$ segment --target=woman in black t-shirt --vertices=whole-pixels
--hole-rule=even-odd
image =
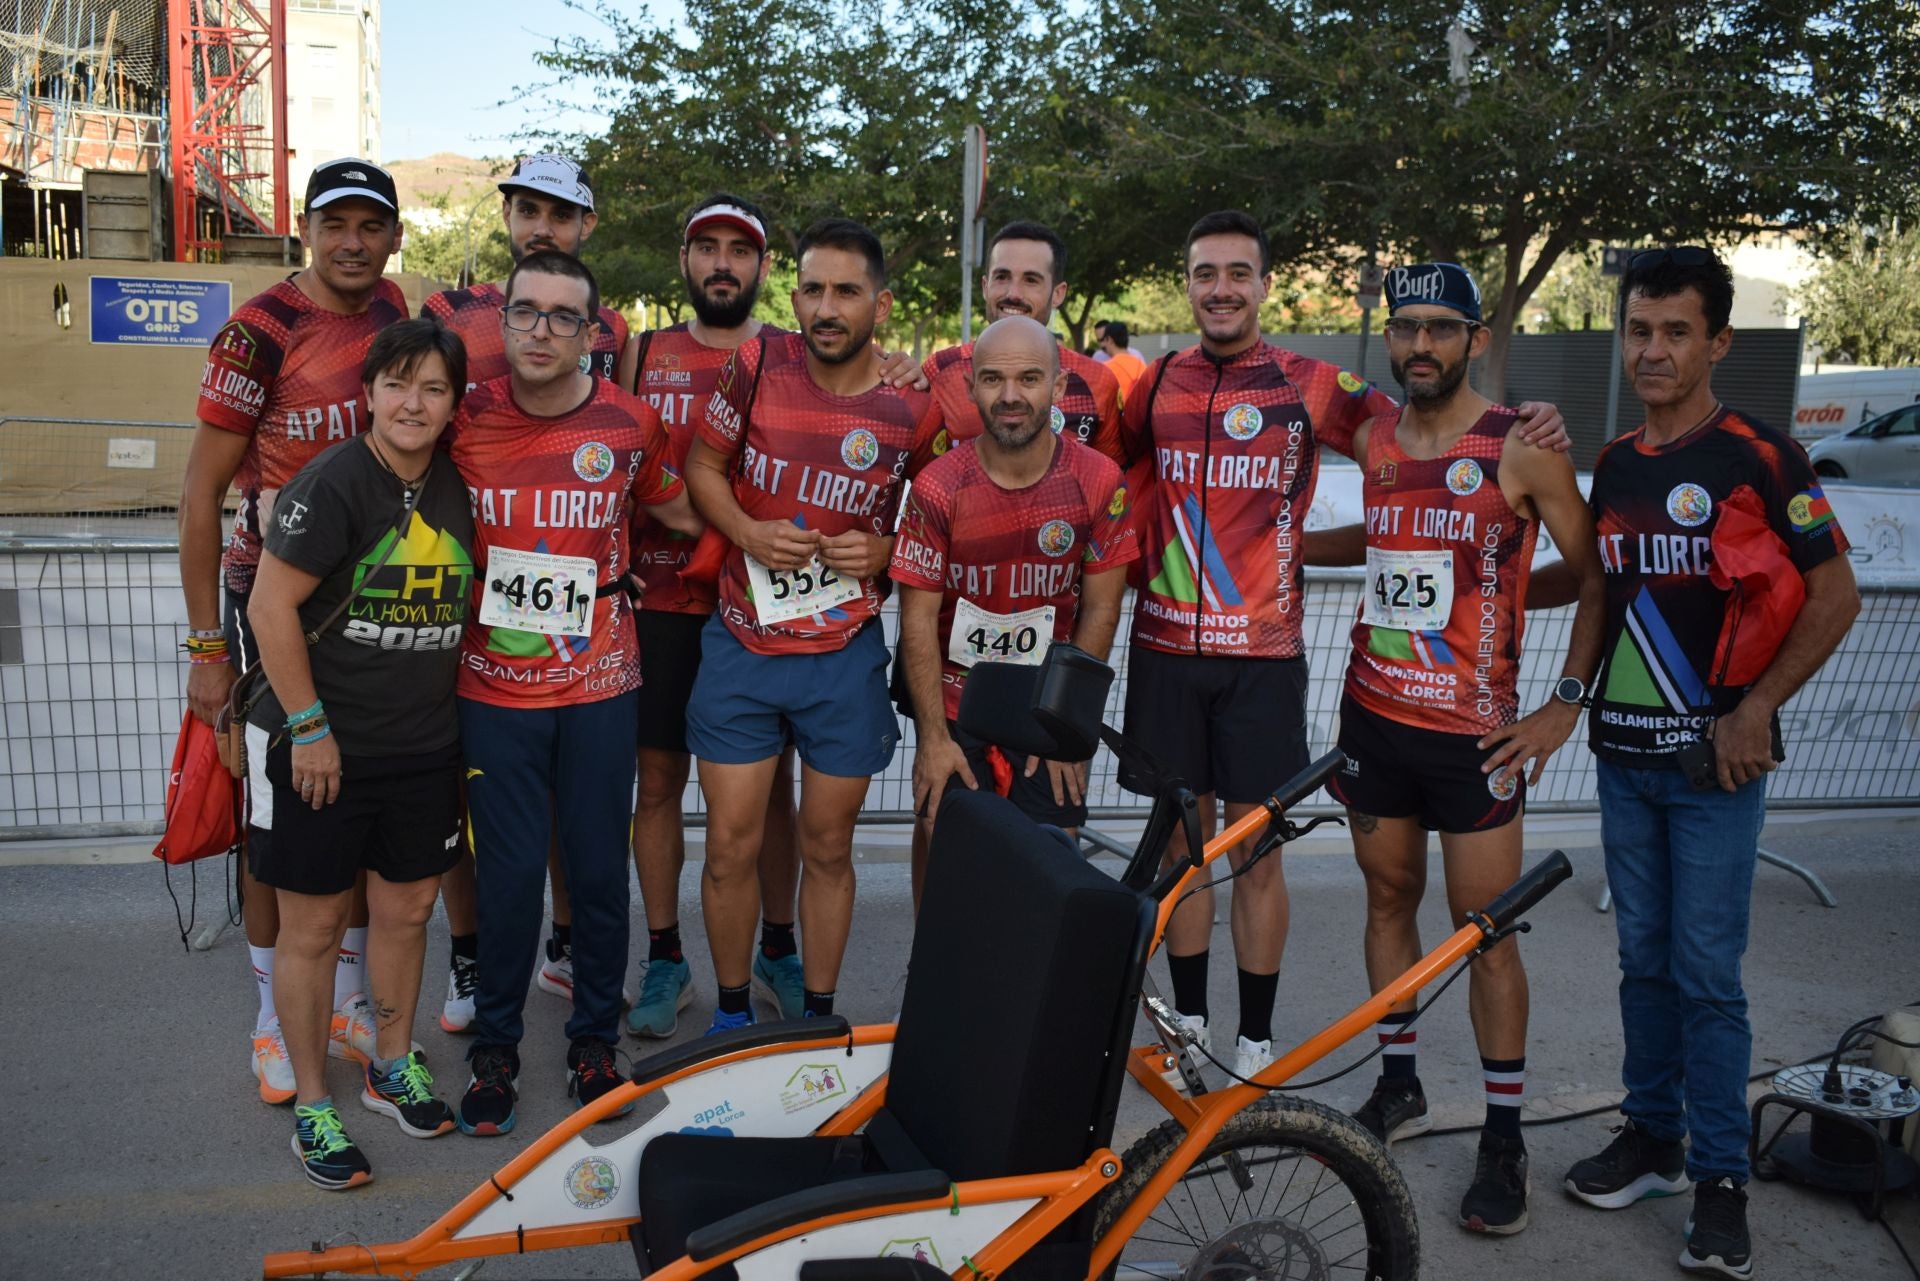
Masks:
[[[376,1030],[375,1052],[362,1066],[362,1105],[395,1118],[405,1134],[428,1139],[455,1128],[451,1109],[431,1093],[431,1078],[410,1042],[429,919],[442,875],[458,858],[460,762],[453,692],[473,577],[473,525],[466,487],[437,445],[467,385],[462,340],[431,319],[392,324],[373,339],[362,370],[371,430],[325,450],[280,490],[265,524],[265,548],[249,609],[273,696],[262,698],[248,719],[256,750],[265,743],[265,788],[254,788],[255,821],[272,832],[253,854],[253,874],[276,891],[281,924],[273,990],[296,1082],[294,1151],[308,1180],[328,1190],[359,1186],[372,1178],[366,1158],[345,1134],[324,1080],[336,952],[346,927],[356,880],[364,873],[369,914],[367,961]]]

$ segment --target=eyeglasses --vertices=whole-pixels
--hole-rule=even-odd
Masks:
[[[1716,261],[1716,257],[1710,249],[1694,246],[1641,250],[1631,255],[1628,261],[1629,269],[1636,270],[1661,266],[1669,263],[1681,267],[1696,267],[1709,265]]]
[[[542,318],[546,320],[550,334],[556,338],[571,338],[578,335],[590,321],[574,313],[539,310],[528,305],[519,304],[505,307],[501,309],[507,327],[515,331],[533,332]]]
[[[1436,343],[1451,342],[1480,327],[1476,322],[1448,317],[1419,318],[1395,317],[1385,321],[1383,328],[1387,336],[1402,342],[1413,342],[1424,329]]]

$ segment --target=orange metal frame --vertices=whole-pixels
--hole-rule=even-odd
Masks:
[[[415,1277],[421,1270],[468,1258],[624,1242],[635,1218],[454,1240],[454,1234],[575,1134],[651,1091],[719,1065],[807,1047],[844,1047],[845,1037],[756,1048],[698,1063],[655,1082],[616,1090],[549,1131],[425,1230],[406,1242],[268,1255],[263,1276],[295,1277],[330,1271]],[[1251,1080],[1193,1100],[1175,1091],[1160,1075],[1169,1049],[1159,1044],[1139,1047],[1127,1058],[1128,1073],[1189,1132],[1161,1167],[1094,1246],[1087,1281],[1098,1278],[1115,1263],[1122,1249],[1231,1117],[1339,1048],[1477,949],[1487,936],[1481,926],[1470,922],[1371,998],[1279,1058]],[[840,1224],[920,1210],[1039,1198],[1039,1203],[963,1265],[956,1275],[974,1278],[1003,1271],[1119,1176],[1119,1161],[1104,1148],[1070,1171],[955,1184],[951,1195],[940,1200],[889,1205],[831,1216],[777,1232],[700,1263],[683,1258],[651,1275],[659,1281],[685,1281],[783,1240]],[[1202,866],[1189,869],[1160,903],[1152,947],[1156,951],[1175,906],[1193,877],[1241,842],[1262,832],[1270,818],[1265,809],[1256,809],[1207,842]],[[819,1128],[819,1135],[850,1135],[866,1123],[884,1102],[884,1077]],[[856,1046],[892,1041],[892,1024],[853,1029]]]

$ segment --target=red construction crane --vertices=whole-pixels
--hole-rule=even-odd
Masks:
[[[218,251],[222,234],[237,231],[262,231],[283,236],[288,231],[286,51],[285,0],[167,0],[169,111],[175,261],[198,261],[207,250]],[[212,204],[212,215],[202,217],[202,201]]]

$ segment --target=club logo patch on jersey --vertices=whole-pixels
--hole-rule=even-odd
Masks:
[[[223,328],[215,348],[228,365],[243,370],[249,369],[257,349],[257,341],[244,325],[236,321]]]
[[[1689,528],[1699,526],[1708,520],[1712,512],[1712,501],[1706,490],[1697,484],[1690,482],[1683,482],[1672,489],[1667,497],[1666,508],[1669,515],[1676,523]]]
[[[1055,519],[1046,523],[1039,531],[1037,540],[1040,550],[1050,557],[1062,557],[1073,547],[1075,540],[1074,530],[1066,520]]]
[[[840,454],[844,464],[855,470],[865,470],[874,465],[879,459],[879,443],[874,433],[866,429],[855,429],[845,436],[841,444]]]
[[[572,456],[572,465],[576,474],[581,480],[591,483],[597,483],[606,480],[613,472],[615,465],[614,454],[610,447],[599,441],[589,441],[578,447]]]
[[[943,427],[937,433],[931,445],[931,451],[934,457],[943,456],[951,447],[952,442],[948,430]]]
[[[1381,464],[1376,479],[1376,483],[1384,487],[1394,486],[1397,481],[1397,463],[1393,461],[1386,461]]]
[[[1123,484],[1115,490],[1107,508],[1109,516],[1118,517],[1126,510],[1127,489]]]
[[[613,1163],[601,1156],[589,1156],[576,1162],[568,1169],[564,1178],[565,1194],[571,1203],[582,1209],[596,1209],[609,1203],[618,1191],[619,1183],[617,1170]]]
[[[1061,434],[1064,430],[1066,423],[1065,415],[1057,405],[1050,409],[1050,426],[1053,433],[1057,435]]]
[[[1450,492],[1457,496],[1463,497],[1472,495],[1481,487],[1483,480],[1483,470],[1477,461],[1472,459],[1461,459],[1452,464],[1446,472],[1446,484]]]
[[[1513,798],[1519,787],[1518,777],[1500,770],[1488,776],[1488,790],[1496,800],[1503,803]]]
[[[1337,384],[1343,390],[1351,394],[1358,394],[1366,388],[1367,382],[1350,372],[1343,370],[1337,376]]]
[[[1788,514],[1794,530],[1801,533],[1808,533],[1832,523],[1836,517],[1820,486],[1815,485],[1796,495],[1788,503]]]
[[[1264,425],[1264,419],[1260,410],[1250,403],[1242,402],[1231,407],[1224,415],[1222,422],[1226,434],[1235,441],[1247,441],[1258,435]]]

